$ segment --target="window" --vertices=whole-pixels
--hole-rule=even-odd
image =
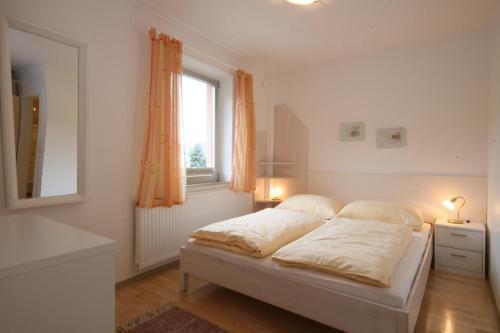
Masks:
[[[184,137],[185,161],[187,169],[187,183],[192,184],[218,181],[217,166],[217,125],[217,111],[217,92],[219,85],[218,81],[190,72],[184,71],[182,86],[182,98]]]

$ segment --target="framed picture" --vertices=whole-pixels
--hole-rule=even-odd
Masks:
[[[339,129],[339,137],[340,141],[363,141],[365,138],[365,126],[364,122],[351,122],[349,123],[341,123]]]
[[[402,127],[396,128],[387,128],[377,129],[376,134],[376,142],[377,148],[398,148],[405,147],[407,138],[406,129]]]

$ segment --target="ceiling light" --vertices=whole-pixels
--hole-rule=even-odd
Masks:
[[[317,0],[285,0],[288,2],[295,5],[305,6],[306,5],[310,5],[315,3],[319,1]]]

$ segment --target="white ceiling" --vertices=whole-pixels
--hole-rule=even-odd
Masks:
[[[166,18],[182,24],[250,61],[262,63],[284,69],[352,56],[403,45],[435,41],[471,31],[488,28],[495,7],[500,0],[320,0],[321,3],[307,7],[299,7],[291,5],[282,0],[138,0]]]

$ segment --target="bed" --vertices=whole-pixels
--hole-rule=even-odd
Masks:
[[[285,309],[303,316],[336,328],[350,332],[413,332],[423,297],[432,259],[432,226],[426,223],[421,231],[413,231],[410,243],[398,265],[390,288],[380,288],[329,274],[296,268],[284,267],[272,262],[270,256],[262,258],[255,258],[197,244],[191,240],[181,248],[180,256],[181,272],[181,289],[187,292],[189,275],[208,281]]]

